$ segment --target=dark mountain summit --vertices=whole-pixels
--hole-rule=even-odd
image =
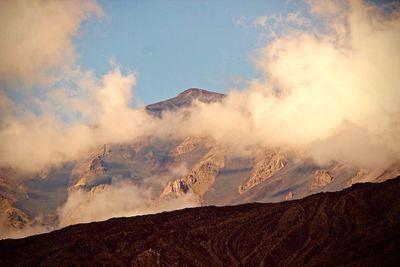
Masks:
[[[163,111],[170,110],[174,110],[179,108],[186,107],[190,106],[193,101],[196,100],[201,101],[199,102],[209,103],[221,101],[226,95],[218,93],[212,92],[206,90],[194,88],[190,88],[177,95],[176,97],[159,102],[146,106],[146,110],[155,115],[160,116]]]
[[[71,226],[51,233],[33,236],[18,240],[0,240],[0,266],[35,266],[39,265],[50,266],[78,265],[83,266],[95,265],[122,266],[334,266],[399,266],[400,262],[400,177],[378,184],[367,183],[354,185],[340,192],[316,194],[303,199],[272,204],[250,204],[221,207],[201,207],[128,218],[115,218],[107,221]]]

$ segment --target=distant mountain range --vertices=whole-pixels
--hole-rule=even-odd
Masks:
[[[257,203],[223,207],[201,207],[128,218],[116,218],[101,222],[75,225],[50,233],[14,240],[0,240],[0,266],[174,266],[400,266],[400,177],[381,183],[357,184],[340,192],[315,194],[304,199],[268,204]]]
[[[195,198],[195,205],[216,205],[221,206],[257,202],[280,202],[285,200],[298,199],[320,192],[341,190],[359,182],[381,182],[400,175],[400,161],[383,169],[361,168],[341,162],[332,162],[325,166],[319,166],[309,158],[299,157],[295,150],[287,147],[277,148],[269,148],[255,147],[250,155],[240,156],[231,153],[228,147],[220,144],[208,136],[188,136],[180,139],[164,139],[147,137],[130,144],[105,144],[89,152],[79,160],[65,163],[61,166],[46,169],[34,175],[26,177],[12,169],[0,169],[0,238],[11,236],[6,233],[14,229],[22,229],[38,222],[33,219],[39,216],[41,222],[53,229],[58,227],[58,208],[64,204],[71,192],[81,192],[89,195],[93,199],[109,187],[121,181],[128,181],[142,188],[153,188],[148,195],[148,202],[158,206],[164,201],[184,198],[189,195]],[[162,117],[163,112],[188,107],[196,100],[205,103],[222,102],[226,95],[193,88],[185,91],[173,98],[147,106],[146,110],[155,116]],[[88,208],[84,202],[74,209],[84,211]]]

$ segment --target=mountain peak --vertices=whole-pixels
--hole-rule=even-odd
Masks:
[[[197,100],[204,103],[208,103],[219,102],[227,95],[223,94],[209,91],[203,89],[195,88],[189,88],[179,94],[175,97],[146,106],[146,110],[152,114],[160,117],[163,111],[171,110],[175,110],[184,107],[190,106],[193,101]]]
[[[214,95],[212,96],[220,95],[224,95],[222,94],[210,91],[204,89],[196,88],[189,88],[177,95],[179,96],[176,97],[183,96],[189,96],[196,97],[202,95]]]

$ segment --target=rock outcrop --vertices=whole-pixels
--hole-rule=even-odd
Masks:
[[[277,173],[286,166],[287,162],[286,155],[277,151],[271,151],[266,151],[263,155],[258,157],[250,175],[250,176],[244,185],[240,185],[238,189],[239,193],[241,194],[245,192],[263,182]]]
[[[325,186],[333,181],[334,177],[326,170],[317,170],[314,175],[314,178],[311,183],[310,190],[311,191],[313,191]]]
[[[293,199],[294,195],[294,193],[290,191],[290,192],[287,193],[285,197],[285,200],[289,200]]]
[[[91,179],[95,178],[98,175],[103,175],[108,170],[104,161],[104,157],[107,153],[107,149],[106,145],[104,145],[91,152],[89,156],[85,159],[77,163],[71,173],[71,176],[75,177],[75,182],[69,187],[69,191],[74,191],[87,186]]]
[[[193,151],[197,147],[201,144],[203,144],[207,142],[207,138],[205,137],[198,137],[188,136],[190,137],[186,137],[176,148],[175,154],[179,156],[180,155],[188,153]]]
[[[28,225],[30,221],[28,215],[21,210],[15,207],[14,204],[17,200],[23,196],[26,196],[26,188],[21,184],[17,182],[12,179],[8,179],[2,175],[7,175],[7,172],[0,171],[0,233],[0,237],[2,237],[1,231],[6,231],[14,229],[22,229]]]
[[[22,229],[29,225],[30,220],[29,219],[28,215],[19,209],[14,207],[11,202],[7,199],[3,199],[1,200],[0,201],[0,224],[1,224],[0,228],[3,229]],[[1,233],[0,236],[1,238]]]
[[[199,163],[194,166],[189,173],[183,178],[176,179],[169,182],[161,194],[160,198],[165,199],[173,197],[178,197],[188,193],[192,193],[198,197],[200,204],[202,201],[202,197],[204,194],[213,183],[220,169],[224,166],[225,160],[225,153],[223,149],[218,146],[214,146],[202,159]]]
[[[167,198],[171,196],[178,197],[188,193],[189,189],[189,187],[185,180],[186,179],[175,179],[177,180],[169,181],[167,185],[164,189],[161,195],[162,198]]]

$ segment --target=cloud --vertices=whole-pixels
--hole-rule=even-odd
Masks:
[[[85,100],[78,98],[67,100],[66,104],[62,104],[70,90],[55,90],[48,92],[46,104],[41,103],[41,108],[39,114],[29,111],[21,111],[14,115],[11,110],[18,110],[18,105],[12,102],[4,93],[0,95],[1,102],[8,107],[0,121],[0,137],[2,141],[0,145],[0,166],[10,166],[29,172],[38,171],[51,165],[56,165],[68,161],[74,160],[85,154],[89,149],[105,143],[110,144],[128,142],[148,133],[153,119],[142,109],[130,109],[129,104],[132,90],[135,83],[135,76],[131,73],[123,75],[119,67],[115,66],[111,71],[103,76],[98,82],[94,82],[95,88],[88,89],[89,94]],[[86,113],[90,123],[78,121],[65,122],[51,107],[59,103],[63,106],[70,104],[76,108],[76,112]]]
[[[253,21],[255,22],[253,22],[255,26],[264,27],[266,26],[268,19],[268,17],[266,16],[262,16],[258,17],[258,18]]]
[[[245,16],[237,16],[233,18],[233,21],[235,25],[239,26],[244,24],[247,19]]]
[[[301,12],[292,12],[287,14],[286,20],[288,23],[292,23],[292,24],[304,27],[311,27],[311,23],[310,20],[303,16],[302,16]]]
[[[189,194],[181,198],[159,201],[154,196],[150,188],[139,187],[128,181],[121,181],[110,185],[101,185],[88,192],[80,190],[70,193],[66,202],[58,211],[60,223],[60,227],[66,226],[72,224],[104,220],[113,217],[123,217],[147,214],[179,209],[197,206],[197,202],[195,201],[195,197]]]
[[[292,27],[292,28],[300,26],[310,28],[312,27],[311,21],[306,17],[299,11],[295,12],[290,12],[284,15],[273,14],[268,16],[264,15],[257,18],[253,21],[254,26],[264,28],[268,27],[271,29],[276,28],[275,30],[280,27],[282,32],[286,31]]]
[[[295,12],[291,12],[284,14],[274,14],[261,16],[257,18],[253,21],[253,25],[257,28],[259,28],[262,30],[261,34],[259,38],[259,43],[264,44],[269,41],[275,39],[279,38],[291,31],[296,30],[303,30],[307,29],[307,31],[312,32],[316,32],[315,26],[312,21],[307,15],[300,11]]]
[[[16,79],[28,83],[48,83],[54,79],[54,72],[59,69],[65,68],[73,63],[76,55],[75,46],[73,42],[75,37],[79,34],[79,27],[81,22],[92,16],[102,16],[103,12],[101,7],[94,1],[41,1],[35,0],[31,1],[18,0],[14,1],[1,1],[0,6],[0,34],[2,37],[0,44],[0,80],[11,80]]]

